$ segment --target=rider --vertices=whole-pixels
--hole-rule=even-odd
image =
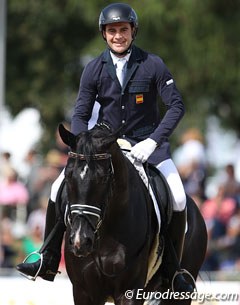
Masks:
[[[76,135],[88,129],[88,123],[91,117],[93,107],[96,100],[100,103],[100,108],[98,121],[108,123],[115,131],[121,127],[121,137],[130,141],[133,146],[130,153],[132,157],[142,162],[149,161],[165,176],[173,195],[173,215],[168,231],[172,241],[179,264],[181,260],[185,232],[186,214],[186,195],[178,172],[171,158],[169,138],[184,114],[185,110],[182,98],[176,86],[175,81],[161,58],[142,50],[133,44],[138,30],[138,21],[136,13],[129,5],[122,3],[115,3],[109,5],[102,10],[99,19],[99,28],[108,48],[99,56],[86,65],[81,78],[79,91],[72,119],[71,130]],[[58,269],[62,237],[65,228],[61,225],[55,232],[43,252],[42,267],[40,259],[34,263],[21,263],[16,268],[23,274],[33,276],[39,271],[38,275],[47,280],[53,281]],[[46,239],[55,224],[55,204],[57,191],[64,177],[64,172],[60,176],[52,186],[46,222]],[[174,276],[174,291],[192,291],[193,287],[186,281],[181,273],[175,273],[177,269],[176,264],[171,261],[168,265],[168,274],[170,282]],[[119,60],[125,60],[126,64],[123,69],[124,76],[122,86],[116,70]],[[161,119],[157,99],[159,94],[167,109],[165,114]]]

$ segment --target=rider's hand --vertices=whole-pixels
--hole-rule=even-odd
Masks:
[[[157,143],[153,140],[149,138],[147,138],[147,139],[140,142],[135,145],[131,150],[130,155],[138,161],[144,163],[154,151],[156,149],[157,145]]]

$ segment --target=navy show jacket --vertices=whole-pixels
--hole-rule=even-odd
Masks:
[[[98,122],[105,122],[111,126],[114,130],[118,130],[122,125],[121,136],[134,144],[149,137],[157,142],[158,146],[154,153],[149,157],[148,161],[153,164],[157,164],[166,159],[171,158],[169,138],[184,114],[185,110],[182,98],[168,69],[160,57],[146,52],[133,45],[132,50],[127,66],[123,87],[119,83],[110,53],[108,49],[99,56],[86,65],[81,77],[79,91],[72,118],[71,131],[75,134],[88,130],[88,122],[91,118],[93,106],[96,100],[100,103]],[[166,111],[162,119],[160,115],[159,104],[157,98],[158,94],[166,107]]]

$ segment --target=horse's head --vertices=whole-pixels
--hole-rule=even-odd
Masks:
[[[65,177],[68,201],[68,205],[67,217],[71,227],[70,238],[70,243],[72,244],[74,254],[78,256],[86,256],[93,251],[95,238],[102,222],[110,193],[113,186],[113,174],[112,153],[116,143],[117,136],[111,133],[108,127],[102,124],[97,126],[89,131],[80,133],[77,137],[63,127],[63,125],[59,125],[59,133],[64,143],[70,146],[69,158],[65,170]]]

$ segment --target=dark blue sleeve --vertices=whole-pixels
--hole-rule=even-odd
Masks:
[[[167,108],[164,116],[158,126],[150,136],[150,138],[154,140],[160,145],[166,139],[168,139],[185,113],[185,108],[182,99],[181,95],[177,88],[174,80],[171,74],[166,66],[161,59],[157,58],[155,63],[156,77],[156,85],[158,89],[158,92]]]
[[[97,93],[97,87],[95,79],[93,70],[91,67],[93,63],[89,63],[85,68],[82,74],[80,82],[79,90],[72,117],[71,124],[71,132],[76,135],[83,131],[86,131],[88,128],[88,123],[91,117],[94,104],[96,99]]]

